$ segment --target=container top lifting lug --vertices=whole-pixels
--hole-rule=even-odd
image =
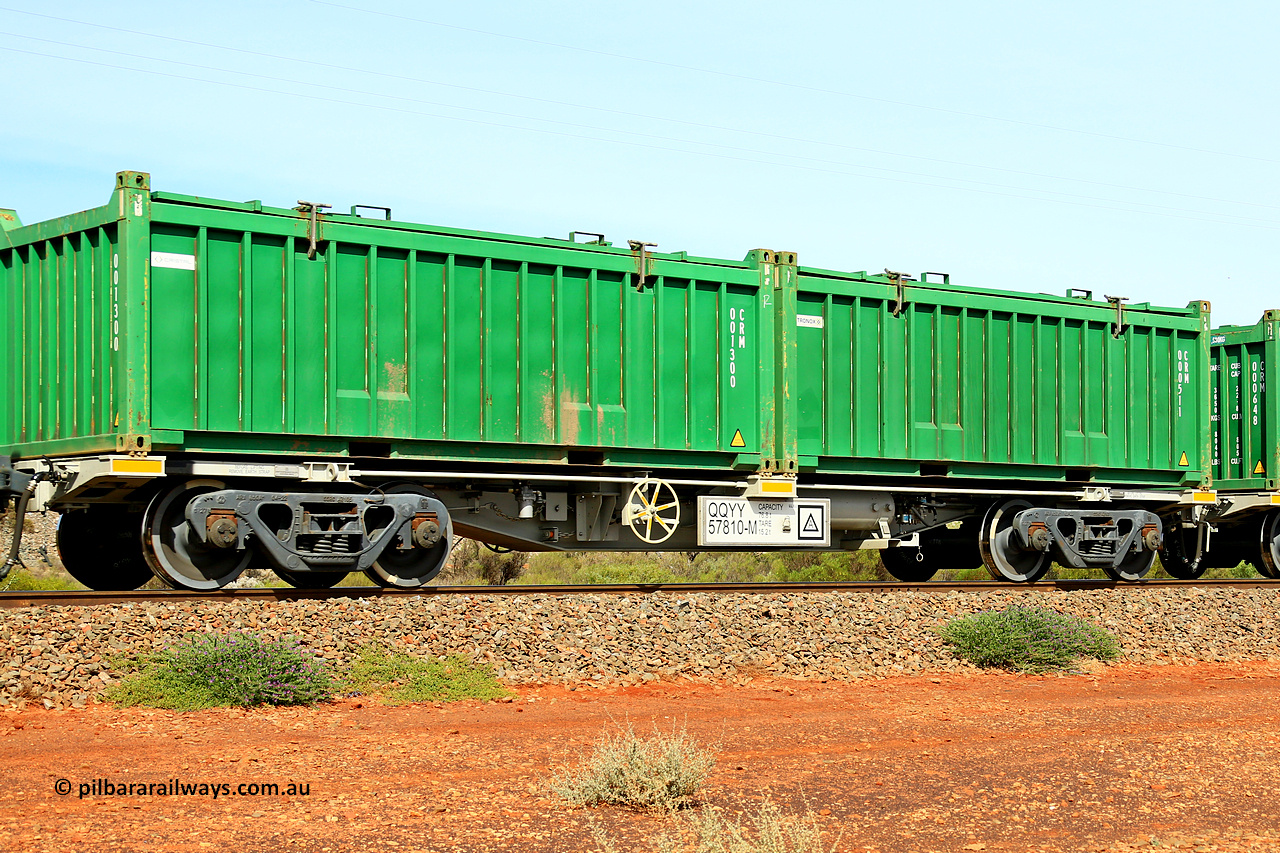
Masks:
[[[332,208],[331,204],[320,204],[299,200],[297,210],[302,213],[309,213],[308,236],[309,245],[307,256],[309,260],[313,260],[317,252],[317,246],[319,238],[319,216],[323,210]]]
[[[1115,339],[1120,338],[1127,326],[1124,315],[1124,309],[1123,302],[1128,300],[1128,297],[1118,296],[1112,296],[1104,294],[1104,298],[1116,308],[1116,319],[1113,325],[1112,334]]]
[[[895,297],[891,308],[891,312],[894,317],[898,317],[904,309],[906,305],[905,282],[910,281],[914,281],[914,279],[901,272],[893,271],[886,268],[884,271],[885,275],[894,283],[895,289]]]
[[[657,244],[635,240],[628,240],[628,244],[632,252],[636,254],[637,271],[633,285],[637,291],[643,290],[645,286],[653,284],[654,277],[651,272],[651,258],[647,251],[648,248],[656,248]]]

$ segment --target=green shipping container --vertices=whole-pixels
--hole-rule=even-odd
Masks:
[[[1183,486],[1207,481],[1207,303],[1196,302],[1183,309],[1095,302],[1082,290],[1079,298],[955,288],[936,273],[912,282],[897,274],[872,275],[800,268],[797,302],[796,427],[800,467],[822,472],[978,476]]]
[[[1211,336],[1211,408],[1214,486],[1226,490],[1274,490],[1280,487],[1280,403],[1280,395],[1268,395],[1268,387],[1275,387],[1280,361],[1276,338],[1278,311],[1265,311],[1257,324],[1250,326],[1228,326],[1214,329]]]
[[[121,173],[116,195],[106,207],[12,231],[0,246],[0,364],[11,379],[0,407],[0,442],[28,455],[150,450],[358,455],[755,469],[769,424],[770,362],[771,315],[755,310],[772,274],[772,254],[757,251],[738,263],[551,239],[533,239],[373,220],[351,215],[310,213],[152,192],[145,173]],[[747,344],[730,346],[733,332]]]
[[[127,452],[395,457],[465,461],[866,475],[943,475],[1027,481],[1092,481],[1177,487],[1207,481],[1209,471],[1207,303],[1176,309],[959,288],[897,277],[799,268],[794,253],[755,250],[738,262],[568,240],[526,238],[300,209],[280,209],[151,191],[146,173],[123,172],[107,206],[0,233],[0,362],[7,383],[0,404],[0,444],[26,457]]]

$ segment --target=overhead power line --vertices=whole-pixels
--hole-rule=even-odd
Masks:
[[[793,154],[662,135],[579,123],[446,103],[288,78],[155,57],[132,52],[93,47],[0,31],[0,35],[15,37],[137,59],[300,86],[307,86],[353,95],[388,99],[505,118],[539,122],[582,130],[610,133],[684,145],[695,145],[760,156],[779,157],[827,166],[864,169],[911,177],[950,181],[1003,190],[1030,191],[1089,201],[1114,202],[1118,200],[1048,189],[1022,187],[950,176],[908,171]],[[1121,203],[1147,208],[1200,215],[1205,211],[1128,200]],[[1271,224],[1274,220],[1232,214],[1218,213],[1213,215]]]
[[[334,64],[305,58],[282,55],[115,26],[10,8],[0,6],[0,10],[24,14],[29,16],[105,30],[195,46],[344,72],[362,74],[399,81],[417,83],[528,101],[654,121],[659,121],[699,128],[833,148],[951,166],[980,169],[999,173],[1054,180],[1127,191],[1148,193],[1192,200],[1279,210],[1280,206],[1256,202],[1228,199],[1153,188],[1128,185],[1083,178],[918,155],[824,140],[786,135],[752,129],[713,124],[595,105],[470,86],[364,68]],[[90,47],[19,34],[8,34],[19,37],[79,48],[131,56],[141,55]],[[946,180],[966,180],[947,176],[928,176]],[[225,73],[247,73],[227,69]],[[210,66],[193,66],[214,71]],[[359,91],[333,87],[327,87],[344,91]],[[168,61],[148,56],[140,58]],[[692,144],[714,144],[694,141]],[[775,156],[801,156],[797,155],[779,154]],[[425,100],[419,103],[436,104]],[[551,121],[534,117],[533,120]],[[654,138],[667,139],[655,134]],[[309,82],[304,85],[321,85]],[[523,37],[512,37],[526,41]],[[264,77],[262,79],[284,79]],[[379,94],[384,97],[397,96]],[[464,107],[455,107],[459,109],[472,109]],[[816,162],[834,162],[821,160]]]

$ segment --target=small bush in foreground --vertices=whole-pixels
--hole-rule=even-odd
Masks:
[[[767,799],[745,822],[727,817],[718,810],[706,809],[701,814],[689,816],[690,828],[696,839],[695,853],[824,853],[833,852],[839,842],[839,837],[828,847],[824,846],[817,818],[811,811],[801,816],[787,815]],[[687,849],[687,845],[680,845],[681,839],[672,839],[661,847],[663,852]]]
[[[365,647],[351,667],[349,681],[351,686],[363,692],[380,692],[387,701],[395,703],[438,701],[455,701],[468,699],[489,700],[512,695],[494,677],[490,668],[477,665],[460,656],[424,659],[401,653],[394,653],[380,647]]]
[[[766,799],[755,811],[740,819],[727,816],[719,809],[707,807],[698,812],[691,812],[675,831],[661,834],[652,839],[653,849],[658,853],[833,853],[840,842],[839,833],[829,846],[824,845],[818,818],[811,810],[799,816],[784,814],[777,805]],[[599,849],[605,853],[616,853],[616,845],[603,829],[593,822],[591,826],[593,836]]]
[[[138,661],[138,671],[107,692],[108,699],[120,705],[143,705],[176,710],[193,710],[220,706],[307,705],[331,699],[336,689],[326,664],[292,640],[265,640],[251,634],[239,633],[226,636],[202,636],[192,638],[179,645]]]
[[[989,611],[956,619],[935,630],[943,639],[954,646],[959,656],[980,667],[995,667],[1024,672],[1042,672],[1068,669],[1079,658],[1114,660],[1121,653],[1117,641],[1104,630],[1075,617],[1066,616],[1045,608],[1011,605],[1000,611]]]
[[[590,757],[578,770],[559,773],[550,780],[550,789],[573,805],[589,807],[603,804],[620,805],[642,810],[671,811],[689,806],[715,764],[714,751],[700,747],[684,730],[675,730],[668,736],[655,731],[652,738],[638,738],[630,726],[620,733],[605,733]]]

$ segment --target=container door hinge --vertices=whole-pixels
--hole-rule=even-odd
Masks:
[[[1120,338],[1127,326],[1124,315],[1124,309],[1123,302],[1127,301],[1128,297],[1104,295],[1104,298],[1116,309],[1116,319],[1114,323],[1112,332],[1113,338]]]
[[[652,286],[657,278],[652,273],[652,260],[647,251],[648,248],[656,248],[657,244],[628,239],[628,244],[631,250],[636,256],[637,271],[633,276],[632,284],[638,292],[646,286]]]
[[[329,209],[333,205],[325,204],[320,204],[299,200],[297,210],[302,213],[309,214],[308,235],[309,246],[307,256],[309,260],[313,260],[317,252],[317,245],[320,238],[320,229],[319,216],[324,209]]]

